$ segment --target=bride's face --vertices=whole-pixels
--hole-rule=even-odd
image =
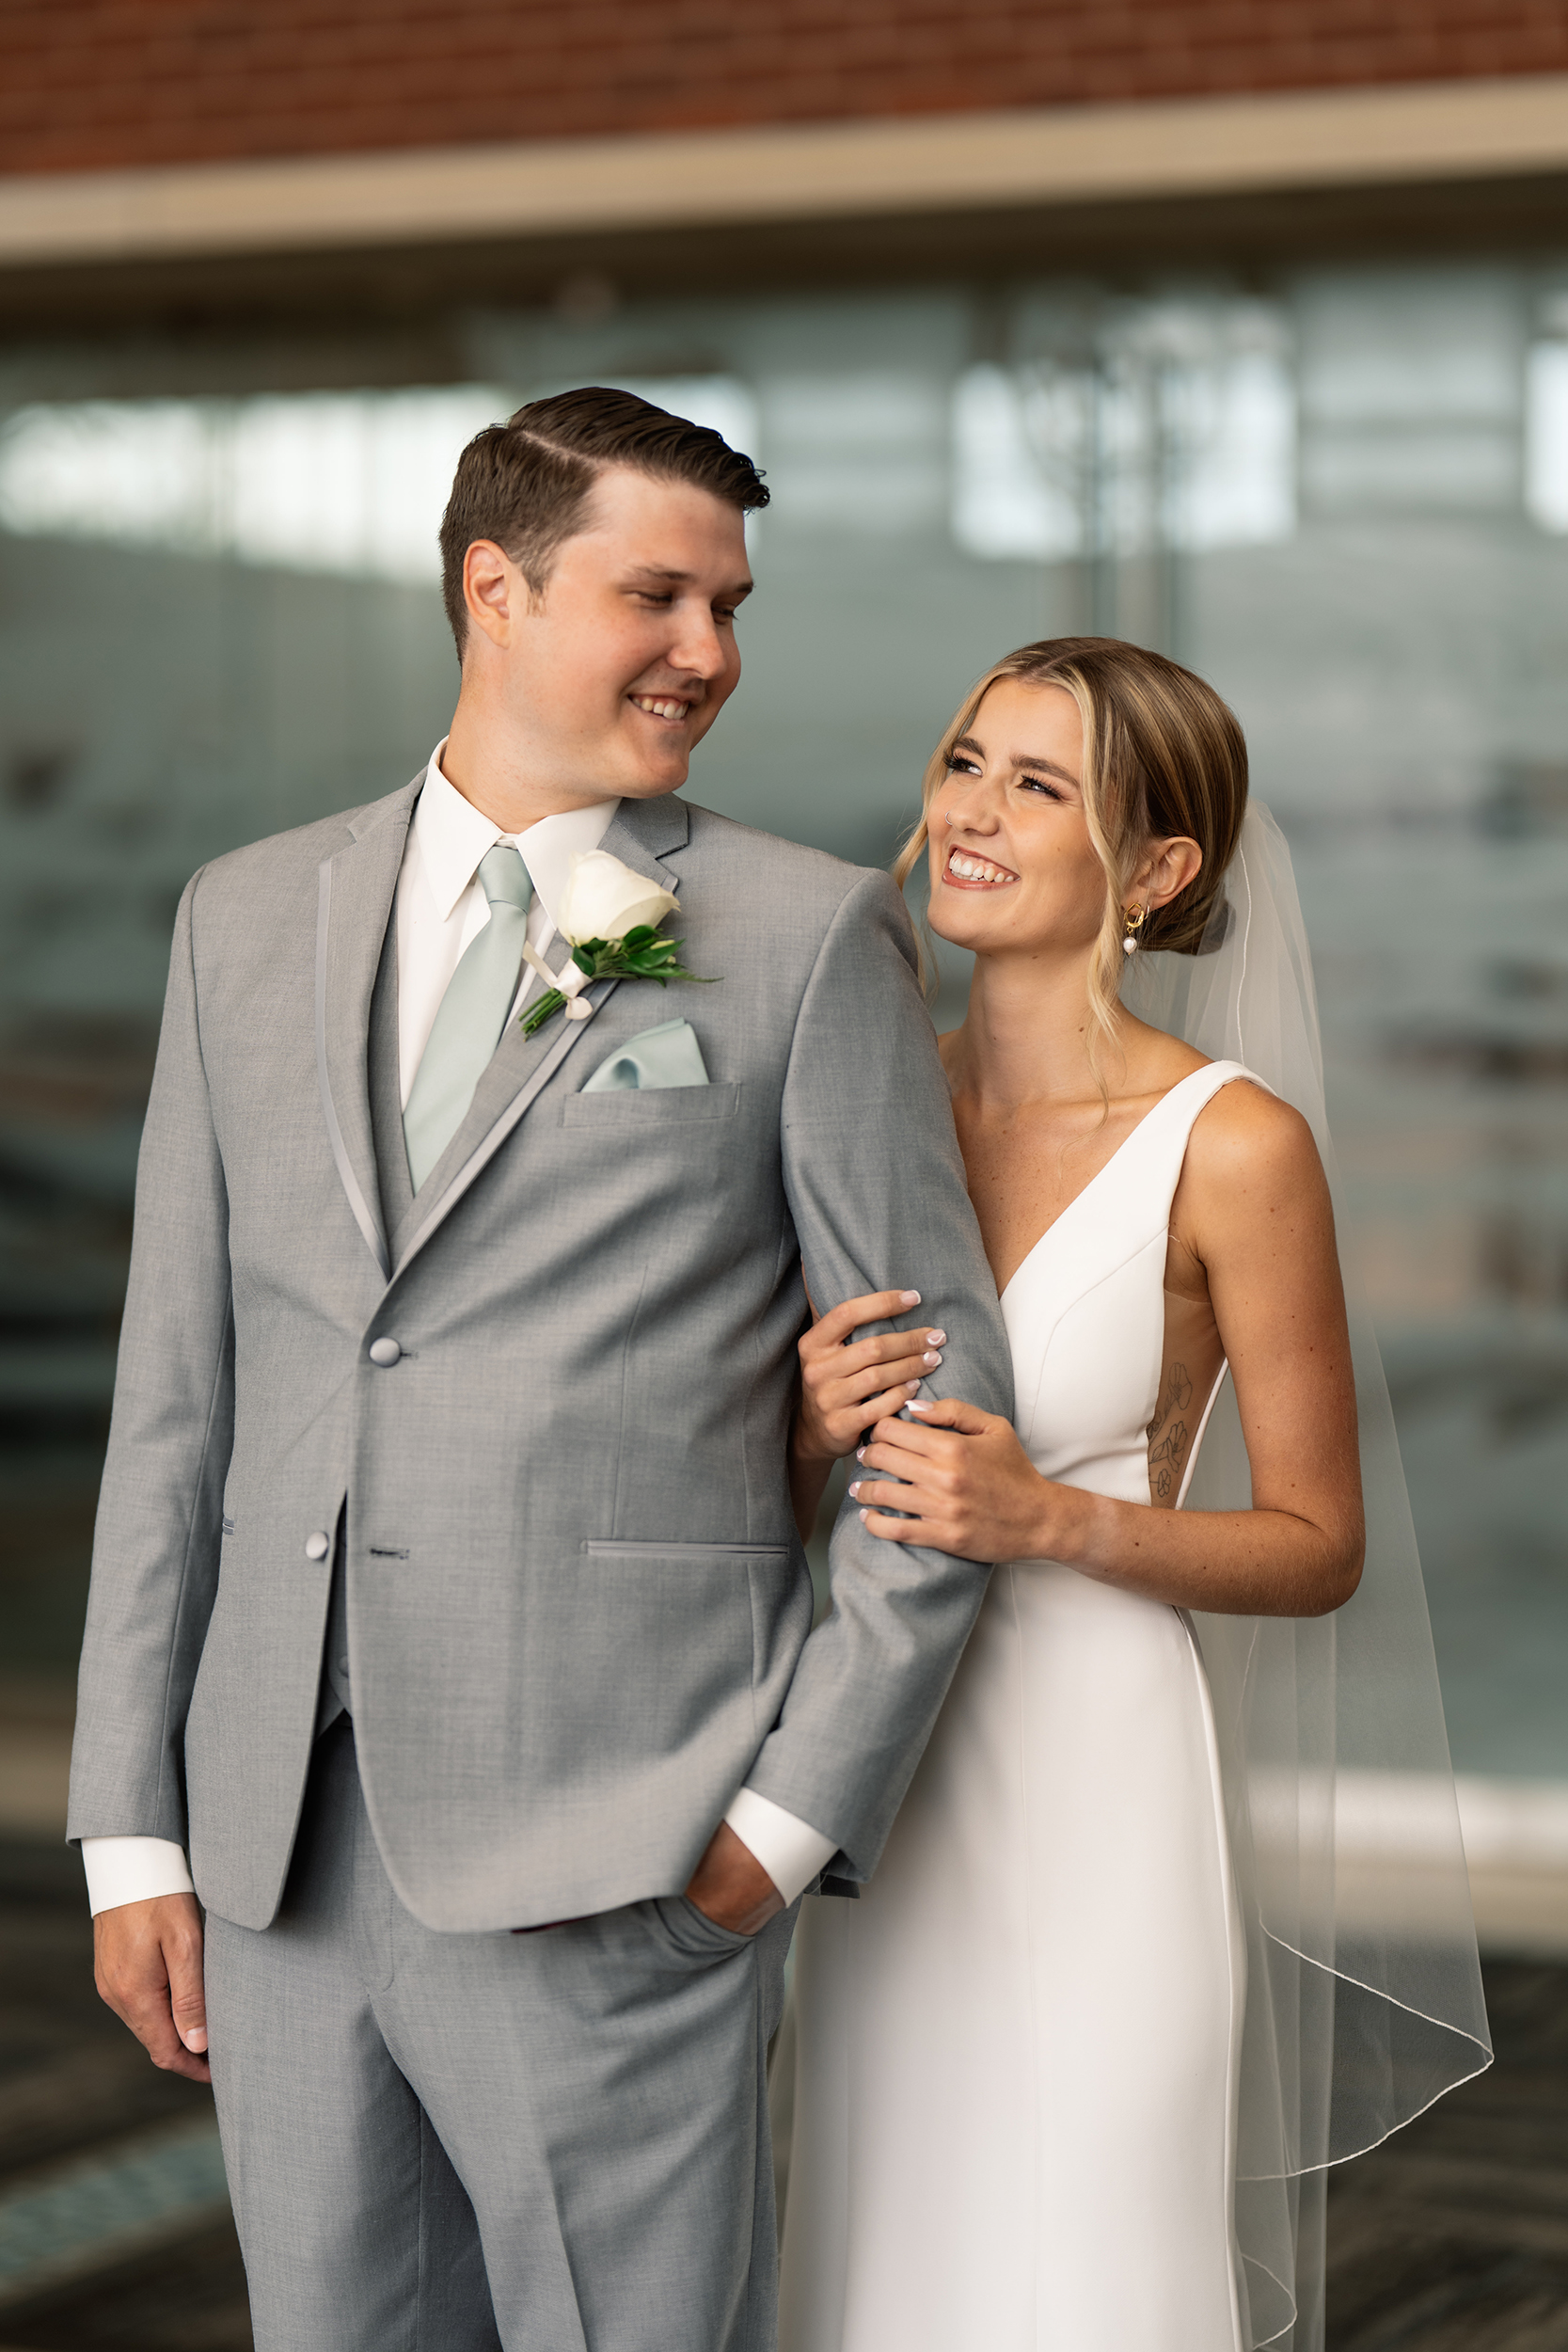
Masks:
[[[1099,932],[1106,903],[1106,878],[1088,834],[1080,785],[1084,730],[1075,702],[1064,689],[1004,679],[989,689],[968,733],[952,747],[948,774],[928,809],[931,929],[940,936],[979,953],[1091,950]]]

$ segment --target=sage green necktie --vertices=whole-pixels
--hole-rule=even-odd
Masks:
[[[493,1056],[517,990],[533,885],[516,846],[499,842],[483,859],[477,873],[490,909],[490,919],[462,955],[439,1007],[403,1116],[411,1181],[416,1195],[456,1132],[470,1104],[480,1076]]]

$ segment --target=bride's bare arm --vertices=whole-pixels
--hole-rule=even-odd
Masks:
[[[920,1422],[881,1421],[859,1456],[870,1473],[853,1486],[874,1534],[983,1560],[1052,1558],[1102,1581],[1170,1603],[1211,1611],[1287,1615],[1324,1614],[1349,1599],[1360,1577],[1364,1542],[1354,1392],[1328,1187],[1308,1128],[1290,1107],[1250,1087],[1233,1086],[1217,1096],[1196,1123],[1173,1215],[1173,1232],[1206,1272],[1214,1315],[1233,1375],[1251,1465],[1254,1508],[1238,1513],[1179,1512],[1120,1502],[1046,1480],[1035,1470],[1009,1422],[952,1400],[910,1406]]]

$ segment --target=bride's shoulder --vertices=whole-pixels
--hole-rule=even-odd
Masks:
[[[1205,1192],[1224,1193],[1233,1202],[1241,1193],[1277,1200],[1308,1189],[1315,1193],[1325,1184],[1321,1161],[1310,1127],[1299,1112],[1252,1077],[1239,1077],[1220,1087],[1196,1118],[1189,1138],[1184,1177]]]

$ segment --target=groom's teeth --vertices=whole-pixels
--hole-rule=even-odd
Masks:
[[[667,719],[679,719],[685,715],[688,706],[680,700],[657,699],[641,696],[633,696],[637,706],[653,715]]]

